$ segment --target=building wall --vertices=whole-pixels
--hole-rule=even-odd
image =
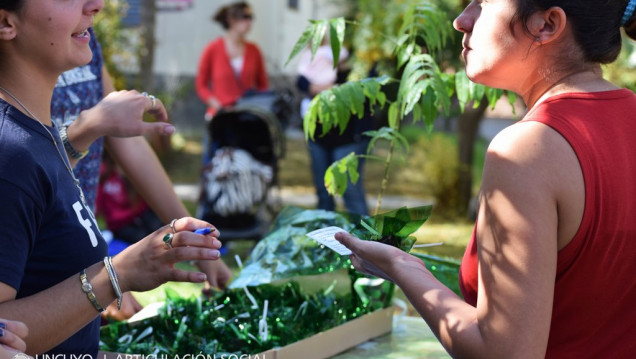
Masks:
[[[207,43],[224,33],[222,27],[211,20],[212,15],[222,6],[234,1],[202,0],[194,0],[192,6],[181,11],[161,12],[157,14],[156,32],[155,73],[168,77],[195,76],[200,54]],[[272,76],[289,75],[295,73],[295,63],[291,63],[284,69],[283,65],[297,40],[308,23],[308,19],[322,19],[339,16],[341,12],[337,0],[298,0],[298,9],[289,9],[288,0],[252,0],[248,1],[253,8],[255,16],[253,26],[248,38],[259,45],[265,57],[268,73]]]

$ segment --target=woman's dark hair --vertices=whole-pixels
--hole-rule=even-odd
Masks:
[[[230,19],[239,19],[245,14],[246,10],[250,8],[249,4],[246,2],[237,2],[224,6],[216,12],[212,19],[222,25],[225,30],[229,29],[230,25]]]
[[[518,8],[512,22],[521,21],[526,32],[530,33],[526,24],[533,12],[545,10],[551,7],[560,7],[565,13],[570,23],[576,40],[582,51],[585,61],[605,64],[613,62],[619,55],[621,48],[621,35],[620,31],[621,21],[629,0],[517,0]],[[624,25],[625,33],[632,39],[636,39],[636,17],[634,13]]]
[[[22,6],[23,4],[23,0],[0,0],[0,9],[14,12],[19,10]]]

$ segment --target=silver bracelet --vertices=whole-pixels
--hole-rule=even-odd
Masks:
[[[67,131],[68,125],[62,125],[59,129],[59,134],[65,149],[69,154],[73,158],[79,160],[85,157],[89,152],[89,150],[81,151],[77,151],[72,145],[69,140],[67,135]]]
[[[81,288],[95,309],[100,313],[105,310],[98,302],[96,297],[93,291],[93,288],[91,284],[88,280],[85,268],[80,272],[80,276],[79,276],[81,284]]]
[[[117,307],[119,311],[121,308],[122,297],[122,293],[119,285],[117,275],[114,267],[112,263],[112,257],[106,256],[103,260],[109,277],[112,285],[117,297]]]

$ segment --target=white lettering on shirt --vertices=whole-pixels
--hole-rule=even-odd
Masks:
[[[88,234],[93,247],[97,247],[98,243],[95,233],[92,228],[94,222],[91,217],[93,217],[92,212],[83,206],[80,201],[76,201],[73,205],[73,209],[74,209],[79,222],[84,227]],[[82,215],[82,209],[86,209],[89,214],[89,218],[85,219]]]

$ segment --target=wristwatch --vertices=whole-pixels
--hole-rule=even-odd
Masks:
[[[67,131],[68,125],[64,124],[59,129],[59,134],[65,149],[70,156],[75,159],[80,160],[88,155],[89,151],[88,149],[84,151],[77,151],[72,145],[69,140],[67,135]]]
[[[90,282],[88,281],[85,268],[80,273],[81,289],[86,295],[89,300],[96,310],[101,313],[105,310],[97,301],[97,299],[93,291],[93,288]]]

